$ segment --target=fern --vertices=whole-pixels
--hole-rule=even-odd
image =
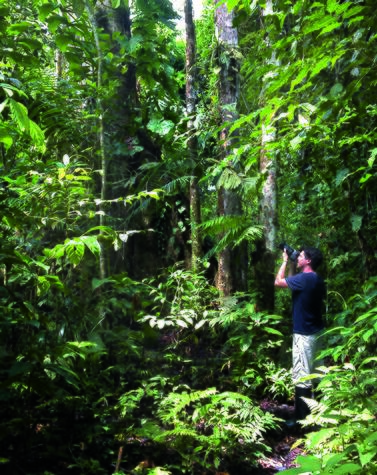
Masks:
[[[197,463],[208,467],[213,465],[217,468],[225,454],[234,451],[246,450],[250,457],[252,450],[256,453],[267,448],[263,440],[263,434],[269,428],[276,427],[277,421],[272,415],[263,413],[247,396],[233,392],[218,393],[214,387],[205,390],[193,391],[187,390],[179,393],[173,392],[160,402],[157,415],[164,425],[168,426],[165,431],[158,435],[154,440],[166,443],[173,449],[179,452],[181,456],[192,464]]]
[[[214,236],[218,235],[222,235],[214,247],[207,253],[206,258],[210,257],[215,254],[228,247],[234,247],[239,245],[243,242],[254,242],[262,237],[263,233],[263,227],[259,225],[254,225],[250,226],[249,220],[244,216],[232,215],[234,216],[222,216],[206,221],[201,224],[201,228],[209,234]]]

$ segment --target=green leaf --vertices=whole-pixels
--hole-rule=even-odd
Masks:
[[[363,218],[363,216],[353,214],[351,217],[352,229],[355,232],[359,231],[361,229]]]
[[[308,471],[309,472],[313,472],[320,471],[321,469],[321,460],[313,456],[301,456],[301,455],[297,457],[297,463],[300,465],[301,473]]]
[[[62,52],[66,52],[67,48],[67,47],[72,41],[71,37],[67,35],[63,34],[57,34],[55,37],[56,45]]]
[[[63,366],[56,364],[52,363],[48,363],[47,365],[46,363],[44,368],[47,374],[50,372],[57,374],[63,377],[67,383],[72,384],[74,387],[79,388],[78,383],[80,379],[78,375],[73,371],[65,366]]]
[[[246,334],[241,337],[240,345],[240,349],[242,352],[246,352],[250,347],[252,343],[253,339],[251,335],[250,334]]]
[[[207,320],[203,319],[204,320],[201,320],[195,324],[195,329],[198,329],[201,328],[206,322],[207,324]]]
[[[290,141],[290,145],[293,150],[297,150],[300,146],[301,144],[304,140],[304,136],[300,133]]]
[[[307,20],[308,22],[307,26],[303,28],[303,33],[307,35],[308,34],[320,30],[320,34],[327,33],[341,26],[341,24],[333,17],[329,15],[324,15],[321,11],[315,15],[310,16]]]
[[[374,447],[370,450],[362,444],[357,444],[357,447],[361,464],[363,466],[367,465],[376,455],[377,451],[377,447]]]
[[[368,181],[373,175],[369,173],[366,173],[361,179],[360,177],[359,183],[364,183]]]
[[[35,145],[38,146],[41,150],[43,153],[46,149],[45,142],[45,137],[43,132],[40,128],[34,121],[30,120],[29,121],[29,133]]]
[[[355,5],[343,14],[342,16],[344,20],[357,15],[365,10],[365,7],[361,5],[357,6],[358,5]],[[348,8],[351,4],[352,6],[352,2],[345,2],[345,4]],[[363,16],[359,16],[358,19],[360,20],[364,18]]]
[[[72,7],[77,17],[80,17],[85,10],[85,4],[84,0],[72,0]]]
[[[339,186],[345,179],[349,174],[349,169],[347,168],[343,168],[345,169],[338,170],[337,173],[335,181],[336,186]]]
[[[377,362],[377,357],[369,357],[365,359],[360,363],[359,369],[360,368],[365,365],[371,362]],[[372,333],[376,333],[372,330],[371,329]],[[377,437],[377,432],[376,434],[376,439]]]
[[[7,150],[11,147],[13,143],[13,139],[12,136],[11,136],[8,128],[0,126],[0,142],[4,144],[6,150]]]
[[[184,328],[188,328],[188,326],[186,322],[180,319],[177,319],[176,321],[177,325]]]
[[[12,99],[9,99],[9,105],[11,110],[12,116],[12,117],[17,124],[20,130],[23,131],[29,131],[30,123],[30,121],[28,117],[28,112],[26,107],[22,104]]]
[[[336,453],[335,455],[331,455],[326,461],[325,465],[326,469],[332,468],[333,466],[338,465],[341,460],[345,459],[348,455],[349,454],[345,451],[346,452]],[[313,446],[320,446],[320,444],[323,444],[329,441],[334,435],[334,430],[322,430],[321,433],[325,433],[326,437],[322,437],[318,438],[313,437],[311,438],[311,442]],[[315,433],[314,436],[316,435]]]
[[[312,78],[322,71],[324,69],[328,67],[331,63],[331,58],[327,56],[325,56],[325,57],[318,61],[317,60],[315,64],[312,68],[310,77]]]
[[[31,22],[27,21],[23,21],[23,22],[14,23],[7,28],[7,33],[10,35],[17,35],[24,32],[30,28],[33,24]]]
[[[263,329],[268,333],[277,335],[282,336],[284,335],[279,331],[274,328],[268,327],[264,327]]]
[[[165,120],[154,118],[149,121],[149,122],[147,126],[148,129],[153,132],[161,136],[163,136],[167,134],[174,128],[174,124],[171,120]]]
[[[360,470],[363,468],[359,465],[354,463],[347,463],[339,467],[335,468],[332,473],[334,475],[349,475],[349,474],[358,472],[361,473]]]
[[[40,20],[43,22],[45,21],[47,17],[57,6],[52,2],[46,2],[38,7],[39,13],[38,15]]]
[[[368,159],[368,163],[369,167],[372,167],[374,163],[375,159],[377,155],[377,148],[375,148],[370,151],[370,157]]]
[[[94,255],[98,256],[101,252],[101,247],[99,242],[98,241],[97,236],[83,236],[80,238],[85,245]]]
[[[74,266],[78,265],[81,261],[84,255],[85,250],[85,246],[83,242],[79,242],[75,240],[71,240],[66,244],[65,245],[65,251],[68,259]]]
[[[306,63],[301,62],[299,63],[300,67],[299,72],[296,77],[292,80],[290,86],[290,90],[293,91],[294,87],[302,82],[310,72],[311,71],[311,67]]]
[[[55,15],[52,15],[47,18],[47,22],[49,27],[49,29],[52,33],[56,33],[56,32],[60,25],[62,25],[66,24],[66,19],[62,16],[54,14]]]
[[[114,280],[110,278],[101,279],[95,278],[93,278],[92,281],[92,290],[95,290],[103,285],[107,283],[114,283]]]
[[[373,328],[368,330],[362,334],[362,337],[364,341],[368,341],[373,334],[374,336],[375,332]]]
[[[329,95],[334,98],[340,95],[344,88],[342,84],[340,83],[336,83],[331,89]]]

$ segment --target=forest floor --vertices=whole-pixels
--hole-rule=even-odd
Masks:
[[[259,464],[260,468],[257,474],[264,475],[272,475],[287,469],[292,468],[297,466],[294,461],[298,455],[303,452],[303,444],[298,442],[305,437],[305,433],[299,423],[292,427],[288,427],[284,422],[293,419],[294,415],[294,406],[286,403],[280,403],[266,399],[259,404],[262,410],[273,414],[284,421],[281,424],[281,428],[267,435],[266,442],[271,448],[271,453],[269,456],[259,460]]]

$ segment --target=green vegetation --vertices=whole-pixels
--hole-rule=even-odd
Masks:
[[[185,105],[185,44],[175,29],[174,1],[162,0],[25,0],[0,2],[0,467],[1,473],[16,475],[179,474],[258,473],[260,460],[271,454],[270,436],[280,432],[282,420],[260,407],[263,399],[290,404],[293,390],[290,378],[290,292],[271,290],[275,260],[279,258],[278,242],[284,240],[296,248],[304,244],[321,247],[326,259],[321,270],[328,285],[326,345],[322,351],[317,400],[309,401],[312,411],[297,443],[301,450],[297,464],[282,473],[349,474],[371,475],[377,473],[377,355],[377,240],[376,171],[377,107],[375,97],[377,78],[376,9],[373,0],[282,0],[261,1],[229,0],[227,4],[238,32],[237,45],[220,44],[212,1],[196,24],[196,107],[192,117],[187,117]],[[201,215],[199,269],[191,269],[193,223],[189,188],[193,177],[198,181]],[[224,71],[236,73],[237,103],[224,103]],[[232,282],[230,295],[222,291],[218,278]],[[221,264],[231,255],[228,276]],[[230,205],[222,215],[218,203]],[[240,286],[240,272],[248,288]],[[187,149],[193,136],[196,148]]]

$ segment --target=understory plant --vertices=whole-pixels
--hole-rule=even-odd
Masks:
[[[141,427],[132,429],[129,433],[136,437],[147,436],[160,447],[164,447],[163,452],[169,451],[174,454],[174,463],[169,468],[173,470],[179,468],[179,473],[194,473],[199,467],[215,471],[221,467],[226,467],[229,462],[242,459],[254,465],[258,458],[269,450],[264,440],[264,435],[267,430],[277,427],[278,420],[271,414],[265,413],[246,396],[239,393],[229,392],[219,392],[214,388],[195,391],[184,385],[173,389],[166,397],[156,399],[156,418],[153,422],[143,421]],[[141,390],[126,395],[119,401],[124,408],[133,408],[129,398],[134,402],[145,396],[145,392]]]
[[[336,325],[327,332],[327,339],[334,344],[322,352],[322,357],[332,355],[334,364],[328,367],[322,367],[318,388],[320,399],[316,401],[308,401],[312,412],[304,425],[313,425],[320,429],[308,434],[305,441],[309,456],[300,456],[297,460],[299,467],[288,470],[283,473],[296,474],[307,472],[322,474],[347,474],[351,473],[366,474],[375,474],[377,469],[377,395],[376,391],[377,381],[376,365],[377,357],[373,355],[377,336],[377,312],[376,301],[377,295],[376,278],[371,278],[364,286],[361,293],[352,297],[345,307],[344,312],[338,316],[341,325]]]
[[[187,387],[180,390],[172,392],[161,402],[157,414],[164,426],[164,430],[154,439],[163,443],[180,454],[189,474],[195,464],[208,469],[217,469],[233,459],[247,459],[252,465],[268,449],[263,437],[266,430],[276,427],[277,421],[272,414],[262,412],[260,408],[248,397],[239,393],[229,392],[220,393],[214,388],[198,391],[192,391]]]
[[[280,371],[278,354],[282,348],[284,351],[284,335],[277,327],[281,328],[282,317],[278,315],[273,315],[257,310],[255,295],[240,294],[221,300],[218,312],[212,312],[209,318],[209,328],[217,329],[221,328],[226,337],[223,347],[223,366],[228,368],[234,383],[240,392],[246,391],[248,394],[259,395],[270,386],[272,393],[279,395],[288,394],[290,390],[288,380],[284,378],[286,382],[278,385],[274,374]]]

